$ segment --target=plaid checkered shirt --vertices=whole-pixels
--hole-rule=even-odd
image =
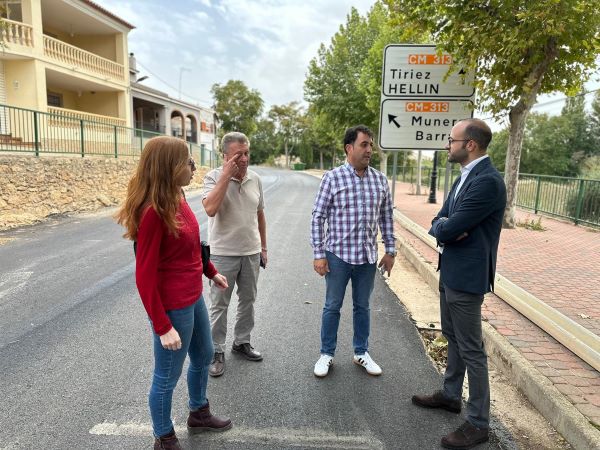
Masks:
[[[312,212],[311,231],[311,243],[315,259],[325,258],[325,251],[329,251],[347,263],[354,265],[377,262],[377,227],[379,224],[386,252],[395,253],[395,237],[393,233],[393,213],[390,192],[387,179],[384,174],[368,166],[362,178],[357,175],[354,168],[347,162],[345,164],[325,173],[322,179]],[[324,229],[327,221],[327,230]]]

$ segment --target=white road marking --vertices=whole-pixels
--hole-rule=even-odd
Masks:
[[[285,448],[289,446],[301,446],[305,448],[361,450],[382,450],[384,447],[383,443],[368,433],[357,435],[337,435],[331,432],[313,429],[293,429],[284,427],[278,428],[264,428],[260,429],[244,427],[238,427],[234,426],[231,430],[221,433],[203,433],[202,437],[213,438],[227,442],[249,443],[279,445]],[[93,435],[116,436],[152,436],[152,428],[150,424],[136,423],[127,423],[121,424],[105,422],[92,427],[88,432]],[[186,439],[188,435],[186,427],[176,426],[175,430],[180,440]]]

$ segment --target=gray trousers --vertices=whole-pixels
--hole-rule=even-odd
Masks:
[[[254,326],[254,303],[256,298],[259,269],[260,253],[244,256],[229,256],[211,255],[211,260],[218,272],[227,278],[228,286],[227,290],[222,290],[211,283],[210,292],[210,315],[211,329],[215,352],[224,352],[227,330],[227,313],[234,287],[237,284],[238,305],[234,333],[234,344],[249,343],[252,330]]]
[[[444,377],[443,392],[446,397],[452,399],[461,399],[464,376],[467,371],[469,384],[469,396],[467,404],[466,417],[471,424],[479,428],[489,428],[490,394],[487,357],[483,344],[481,318],[481,307],[483,300],[483,295],[471,294],[454,290],[440,284],[440,300],[442,332],[448,342],[448,358],[446,371]]]

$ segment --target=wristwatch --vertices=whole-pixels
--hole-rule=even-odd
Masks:
[[[393,257],[396,257],[397,253],[397,252],[394,248],[394,250],[390,252],[391,251],[388,251],[385,253]]]

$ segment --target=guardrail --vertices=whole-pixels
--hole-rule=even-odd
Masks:
[[[552,216],[570,220],[577,224],[600,226],[600,180],[596,180],[533,174],[519,174],[517,190],[517,207]],[[408,167],[397,167],[397,181],[416,183],[417,176],[416,167],[412,166]],[[422,167],[421,185],[429,190],[431,183],[431,167]],[[446,169],[441,167],[438,171],[437,186],[438,190],[443,189]],[[460,176],[460,170],[451,168],[449,189],[456,178]],[[388,173],[392,169],[388,167]]]
[[[95,115],[83,113],[79,118],[76,111],[66,110],[66,114],[60,114],[60,108],[50,108],[52,112],[44,112],[9,106],[0,105],[0,153],[23,153],[38,156],[42,154],[73,154],[81,156],[128,157],[139,156],[146,142],[153,137],[165,134],[122,126],[122,119],[102,116],[96,116],[106,120],[98,121],[84,119]],[[192,155],[202,165],[214,168],[220,164],[220,154],[203,146],[189,142],[188,144]]]

